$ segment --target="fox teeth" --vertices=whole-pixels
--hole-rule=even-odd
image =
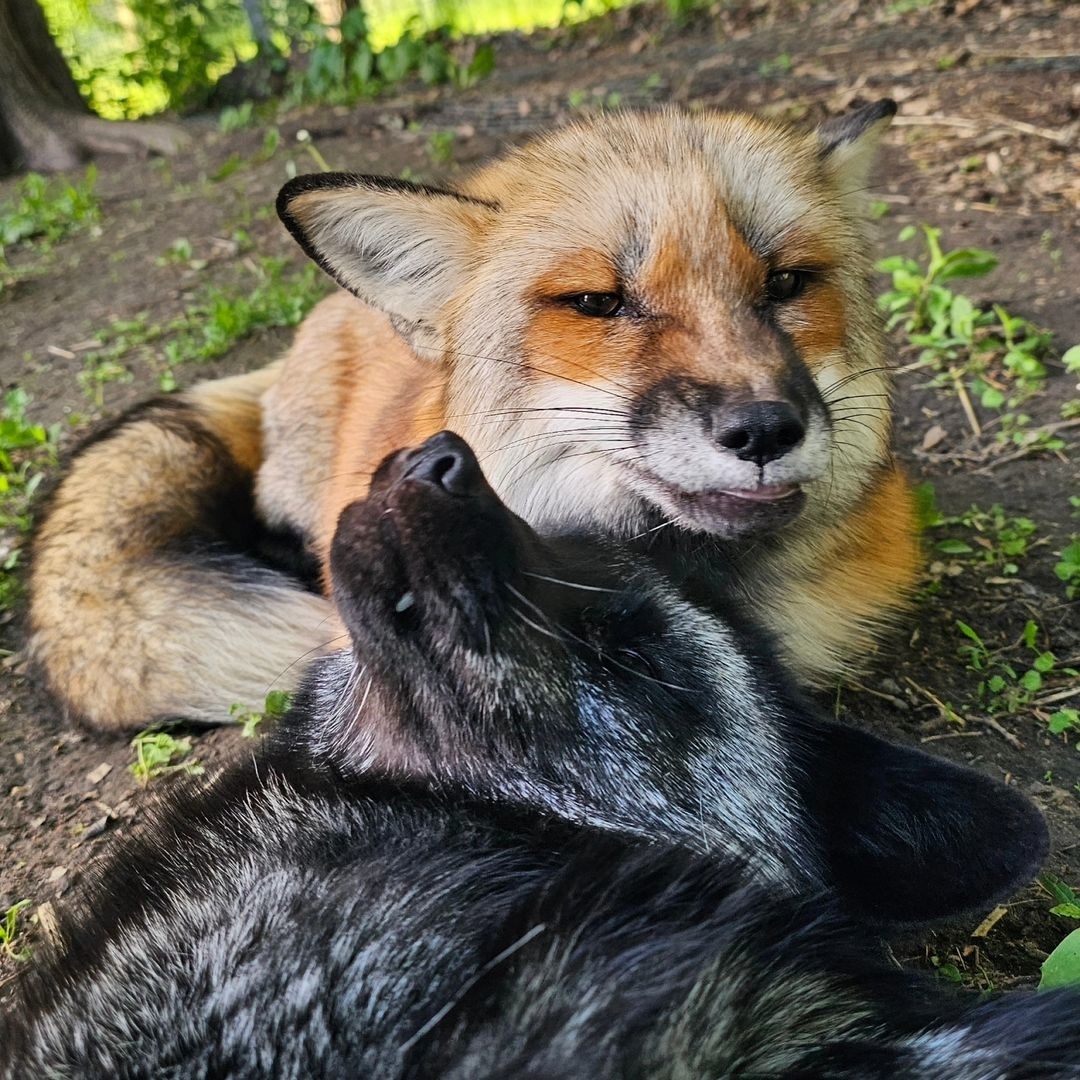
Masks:
[[[413,606],[415,602],[414,592],[410,591],[406,591],[400,598],[396,604],[394,609],[396,613],[403,613]]]

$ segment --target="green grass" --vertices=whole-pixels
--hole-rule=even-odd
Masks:
[[[193,298],[181,316],[165,324],[151,324],[146,312],[129,319],[115,320],[97,334],[101,346],[86,355],[80,381],[86,395],[102,406],[106,383],[131,380],[130,365],[141,360],[157,373],[162,390],[175,388],[175,367],[191,363],[204,363],[224,355],[241,340],[263,329],[296,326],[331,286],[315,265],[309,263],[294,271],[286,259],[266,257],[249,265],[252,284],[228,286],[208,285]],[[179,262],[191,246],[180,240],[170,248]]]
[[[201,775],[205,768],[194,758],[189,758],[192,748],[191,737],[175,737],[167,732],[159,730],[148,730],[137,735],[130,744],[135,751],[136,759],[128,768],[139,783],[145,786],[151,780],[167,774],[181,772],[191,775]]]
[[[266,696],[263,709],[259,711],[248,709],[238,703],[231,706],[229,714],[233,721],[240,724],[242,735],[247,738],[253,738],[262,734],[261,725],[265,719],[276,720],[284,716],[291,706],[293,695],[285,691],[270,691]]]
[[[21,277],[33,273],[33,269],[15,270],[8,262],[7,255],[11,250],[32,245],[39,251],[46,251],[73,233],[96,227],[100,220],[100,205],[95,192],[97,173],[95,166],[90,165],[81,181],[71,182],[61,178],[49,179],[35,173],[29,173],[20,179],[11,198],[0,205],[0,295]]]
[[[949,516],[933,511],[926,522],[928,528],[966,529],[968,533],[965,538],[949,537],[935,542],[933,551],[968,565],[1006,575],[1017,575],[1022,561],[1039,541],[1035,522],[1026,517],[1014,517],[1007,514],[1001,505],[996,503],[986,510],[973,505],[961,514]]]
[[[1043,706],[1042,697],[1053,698],[1052,690],[1055,682],[1080,678],[1080,671],[1072,667],[1062,666],[1056,654],[1040,645],[1041,629],[1033,619],[1025,623],[1019,642],[992,648],[974,628],[964,621],[956,620],[956,627],[965,640],[957,649],[969,669],[979,677],[972,705],[983,709],[990,715],[1013,715],[1032,711]],[[1051,733],[1060,734],[1067,728],[1059,725],[1059,713],[1074,710],[1060,710],[1050,716],[1048,726]]]
[[[0,951],[9,958],[17,962],[23,962],[29,959],[32,951],[28,945],[19,946],[19,942],[22,932],[19,922],[20,913],[32,903],[29,899],[23,899],[8,907],[0,917]]]
[[[20,592],[20,578],[18,572],[24,540],[32,525],[31,505],[35,494],[50,468],[56,465],[60,425],[46,427],[27,418],[26,409],[30,399],[28,394],[19,387],[5,393],[0,411],[0,610],[7,610],[18,600]]]
[[[998,304],[982,310],[967,296],[953,291],[946,283],[958,279],[983,277],[999,266],[995,254],[976,248],[942,249],[939,230],[923,224],[924,250],[918,259],[895,255],[880,261],[877,269],[890,274],[892,287],[880,296],[879,305],[888,317],[888,328],[900,325],[913,345],[921,349],[918,362],[950,377],[967,377],[984,408],[995,410],[1020,401],[1043,388],[1048,373],[1044,361],[1049,357],[1052,334],[1021,317],[1012,315]],[[911,240],[917,232],[911,225],[900,233],[900,241]]]

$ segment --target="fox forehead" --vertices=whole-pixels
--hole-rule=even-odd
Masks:
[[[628,114],[568,127],[531,143],[479,173],[466,187],[468,193],[500,206],[492,223],[491,250],[528,244],[558,261],[588,248],[607,257],[618,271],[633,270],[649,253],[658,234],[677,245],[689,262],[722,259],[732,233],[760,260],[788,265],[832,263],[858,247],[858,233],[831,175],[823,165],[817,137],[794,132],[781,125],[740,114],[686,115],[670,110],[659,114]]]

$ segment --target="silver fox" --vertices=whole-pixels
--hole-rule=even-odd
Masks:
[[[712,597],[707,609],[680,596],[642,553],[598,548],[580,537],[541,540],[495,498],[465,443],[445,432],[382,463],[368,498],[343,512],[331,553],[335,597],[353,647],[316,665],[291,714],[256,756],[206,788],[178,793],[143,839],[124,848],[64,924],[63,953],[25,978],[13,1007],[0,1021],[1,1077],[672,1077],[758,1076],[978,1080],[1080,1076],[1080,998],[1068,991],[978,1004],[887,966],[875,945],[874,927],[943,917],[1002,897],[1033,873],[1046,851],[1045,825],[1027,799],[984,776],[824,721],[787,681],[765,636]]]

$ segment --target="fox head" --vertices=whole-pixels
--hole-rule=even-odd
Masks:
[[[984,775],[825,721],[787,682],[759,631],[739,619],[695,606],[657,570],[619,546],[570,535],[542,538],[498,500],[466,443],[444,431],[414,450],[392,454],[376,471],[369,495],[342,511],[330,554],[335,602],[352,639],[352,650],[318,661],[285,738],[349,779],[378,773],[527,808],[535,819],[552,818],[743,860],[755,876],[783,890],[832,884],[858,914],[893,922],[929,919],[990,903],[1028,879],[1046,854],[1045,824],[1027,798]]]
[[[851,508],[889,452],[888,379],[883,367],[880,329],[868,283],[871,267],[861,210],[872,153],[896,106],[883,100],[808,133],[739,113],[612,114],[537,138],[449,191],[378,177],[333,173],[295,178],[279,194],[278,213],[305,251],[347,289],[386,314],[417,354],[443,369],[445,422],[470,440],[499,496],[535,526],[585,526],[627,536],[665,520],[726,539],[782,528],[801,514],[834,521]]]

